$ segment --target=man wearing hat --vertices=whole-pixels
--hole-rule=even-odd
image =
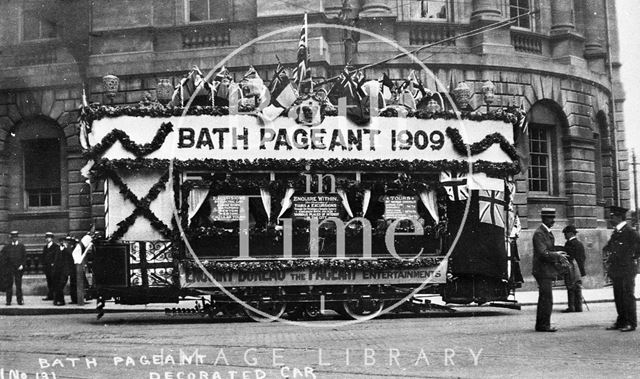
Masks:
[[[54,283],[53,276],[53,268],[56,252],[60,250],[59,245],[54,242],[54,234],[51,232],[46,232],[45,235],[45,244],[43,248],[42,257],[41,261],[43,266],[43,270],[45,274],[48,290],[46,298],[41,299],[45,301],[49,300],[53,300]]]
[[[626,332],[635,330],[637,326],[636,301],[634,294],[637,269],[637,260],[640,256],[640,236],[626,221],[626,216],[627,209],[617,206],[610,206],[610,224],[615,228],[608,242],[603,249],[607,258],[606,262],[608,274],[613,283],[614,299],[618,316],[616,322],[606,330],[618,330]]]
[[[26,264],[26,248],[19,240],[19,235],[18,231],[10,231],[10,242],[2,249],[2,254],[5,258],[7,265],[7,272],[10,279],[10,283],[6,291],[6,305],[11,305],[13,284],[15,283],[16,291],[16,298],[18,305],[24,305],[21,284],[23,271]]]
[[[568,308],[562,312],[582,312],[582,282],[581,277],[585,276],[585,264],[586,256],[584,246],[577,238],[577,229],[572,225],[568,225],[562,231],[566,240],[564,250],[567,254],[571,267],[564,279],[567,290],[568,298]]]
[[[69,276],[72,272],[71,267],[73,267],[73,259],[72,254],[73,248],[71,244],[74,240],[71,236],[67,236],[60,240],[61,244],[55,256],[53,268],[54,292],[54,305],[59,306],[65,305],[64,290],[69,279]]]
[[[554,225],[555,219],[555,209],[551,208],[542,208],[541,213],[542,225],[533,233],[533,268],[532,273],[538,284],[539,292],[535,330],[539,332],[555,332],[557,329],[550,327],[550,319],[553,305],[552,288],[552,283],[558,274],[554,264],[564,257],[558,252],[559,248],[555,246],[555,240],[550,228]]]

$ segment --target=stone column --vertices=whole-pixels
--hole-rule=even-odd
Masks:
[[[502,15],[497,3],[496,0],[473,0],[472,6],[471,21],[472,23],[480,21],[487,21],[494,22],[502,20]]]
[[[552,55],[554,59],[563,63],[571,65],[585,65],[585,61],[582,57],[584,50],[584,37],[576,32],[574,14],[573,1],[551,1],[551,8],[552,21],[551,30],[551,43]]]
[[[472,38],[472,52],[476,54],[512,54],[514,50],[511,42],[509,25],[505,27],[478,34]],[[470,24],[472,29],[488,25],[502,20],[503,16],[498,4],[498,0],[473,0]]]
[[[605,13],[603,0],[586,0],[585,25],[586,25],[585,32],[586,36],[585,45],[584,56],[587,60],[590,69],[599,72],[604,72],[605,68],[606,49],[605,51],[606,43]]]
[[[552,17],[551,34],[560,34],[575,31],[573,1],[551,1],[551,15]]]

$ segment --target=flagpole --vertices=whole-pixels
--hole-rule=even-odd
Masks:
[[[310,52],[308,37],[309,37],[308,30],[308,19],[306,11],[305,13],[304,22],[305,34],[305,38],[307,57],[307,62],[309,62]],[[313,82],[311,74],[311,70],[310,65],[307,69],[309,70],[310,77],[308,79],[310,82],[310,93],[314,92],[313,91]]]
[[[308,38],[307,31],[308,27],[307,18],[307,14],[305,11],[304,18],[304,23],[303,27],[304,33],[304,40],[305,50],[308,55]],[[304,80],[304,73],[300,73],[298,74],[300,79],[298,83],[297,92],[300,93],[301,87]],[[306,72],[306,68],[305,66],[305,70]]]

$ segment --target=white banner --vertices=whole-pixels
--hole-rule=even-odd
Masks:
[[[430,283],[435,284],[441,284],[446,283],[446,263],[438,270],[438,264],[432,266],[415,268],[364,270],[349,270],[331,267],[284,271],[261,271],[241,272],[237,271],[219,272],[210,272],[215,280],[225,287],[268,286],[325,285],[355,285],[378,284],[420,284],[431,278]],[[217,285],[209,280],[208,276],[198,268],[192,268],[187,270],[180,264],[180,284],[182,288],[213,288]]]
[[[370,125],[365,127],[357,126],[344,117],[327,117],[321,125],[313,127],[300,125],[290,118],[278,118],[276,122],[265,125],[254,116],[238,115],[234,116],[194,116],[159,118],[123,116],[94,121],[89,139],[91,146],[98,144],[114,129],[121,129],[135,144],[147,144],[153,140],[162,123],[171,122],[173,127],[161,148],[145,157],[149,158],[186,160],[191,159],[224,159],[229,160],[267,158],[282,159],[357,159],[370,160],[379,159],[428,160],[467,160],[466,155],[458,153],[446,133],[448,126],[458,130],[464,143],[471,144],[483,140],[486,136],[498,132],[509,142],[513,142],[512,124],[501,121],[466,121],[438,119],[432,120],[373,117]],[[483,152],[472,157],[471,161],[482,160],[496,162],[513,162],[496,142]],[[135,158],[134,154],[125,150],[117,140],[102,156],[107,159]]]

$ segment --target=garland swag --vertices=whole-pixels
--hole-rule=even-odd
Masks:
[[[124,198],[132,202],[135,207],[134,211],[126,218],[117,224],[119,228],[108,238],[111,240],[117,240],[121,238],[134,223],[137,218],[141,216],[149,220],[152,227],[169,240],[172,236],[172,231],[165,223],[158,219],[150,209],[150,205],[158,196],[161,191],[165,189],[167,183],[169,178],[169,173],[165,172],[155,184],[151,187],[146,196],[140,200],[121,179],[114,170],[106,169],[102,171],[102,177],[111,179],[119,189]]]
[[[173,131],[173,126],[171,122],[162,123],[152,142],[142,145],[137,144],[132,141],[127,133],[119,129],[115,129],[110,132],[103,138],[101,142],[94,146],[84,154],[87,159],[97,159],[117,141],[119,140],[125,150],[133,154],[138,158],[141,158],[161,148],[168,134]]]
[[[230,114],[227,106],[192,106],[187,108],[171,106],[163,106],[159,104],[152,103],[148,105],[144,104],[133,106],[115,106],[95,104],[91,104],[81,109],[81,119],[89,125],[89,131],[94,120],[99,120],[103,118],[113,118],[121,116],[148,117],[160,118],[173,117],[178,117],[186,115],[203,115],[222,116]],[[518,108],[510,107],[503,109],[499,109],[486,113],[464,111],[457,113],[451,110],[435,112],[429,112],[422,110],[411,112],[407,115],[408,118],[431,119],[459,119],[475,121],[494,120],[508,122],[515,124],[524,116]],[[383,117],[397,117],[397,112],[389,111],[384,111],[378,116]],[[338,116],[338,110],[324,110],[324,116]]]
[[[458,130],[454,128],[448,127],[446,131],[447,136],[451,139],[455,150],[460,154],[466,155],[468,151],[471,155],[476,155],[485,151],[494,144],[498,143],[503,151],[514,161],[518,159],[517,151],[513,145],[508,142],[504,136],[497,132],[486,136],[481,141],[471,144],[472,145],[465,144]]]

